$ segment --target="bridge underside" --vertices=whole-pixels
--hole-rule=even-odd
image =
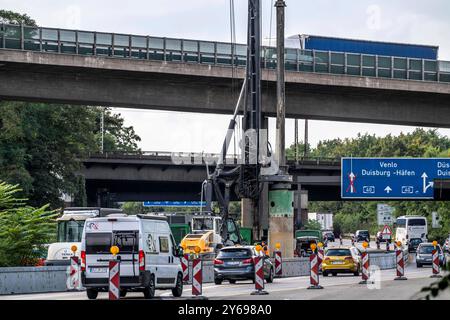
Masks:
[[[0,98],[4,99],[89,105],[95,105],[193,112],[227,114],[232,114],[235,100],[231,88],[231,67],[170,62],[150,61],[138,61],[131,59],[125,59],[5,50],[0,50]],[[330,120],[438,127],[450,127],[450,84],[326,74],[316,74],[303,72],[286,72],[286,116],[291,117]],[[263,112],[265,116],[276,116],[276,93],[273,71],[265,70],[263,74]],[[243,70],[239,69],[236,76],[241,77]]]

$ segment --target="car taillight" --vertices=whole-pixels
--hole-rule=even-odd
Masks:
[[[352,261],[353,262],[354,261],[352,257],[346,257],[345,260]]]
[[[219,259],[215,259],[214,261],[214,265],[222,265],[224,262],[223,261]]]
[[[326,262],[330,261],[330,258],[329,257],[325,257],[324,261],[328,261]]]
[[[139,270],[141,271],[145,271],[145,255],[143,250],[140,250],[139,253]]]
[[[244,259],[242,262],[242,264],[247,264],[245,265],[253,264],[253,259],[251,258],[247,258],[249,259]]]
[[[86,253],[85,251],[81,251],[80,258],[81,256],[81,271],[86,271]]]

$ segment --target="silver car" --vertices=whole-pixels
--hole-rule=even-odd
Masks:
[[[424,265],[431,265],[432,263],[432,252],[434,248],[433,244],[431,243],[422,243],[417,247],[416,256],[416,264],[418,269]],[[444,253],[440,245],[438,243],[437,248],[437,249],[439,257],[439,262],[440,266],[442,266],[446,264],[446,258]]]

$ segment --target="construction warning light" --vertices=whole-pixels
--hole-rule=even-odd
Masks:
[[[396,243],[398,247],[401,247],[402,245],[401,241],[397,241]]]
[[[275,245],[275,247],[278,251],[281,247],[281,245],[278,241]]]
[[[76,245],[72,245],[71,248],[71,250],[74,254],[76,252],[78,248],[77,247]]]
[[[255,250],[258,252],[260,252],[262,250],[262,246],[258,244],[258,245],[255,246]]]
[[[111,246],[110,251],[114,256],[118,254],[120,250],[119,250],[118,246]]]
[[[320,242],[316,245],[320,248],[324,247],[323,246],[323,243],[321,242]]]
[[[364,241],[362,245],[365,249],[369,246],[368,242]]]
[[[314,251],[316,250],[317,246],[315,243],[312,243],[310,246],[311,250]]]
[[[201,252],[201,248],[198,246],[197,245],[194,249],[195,253],[198,254]]]
[[[432,243],[434,247],[437,247],[437,243],[438,244],[436,240],[435,239]]]

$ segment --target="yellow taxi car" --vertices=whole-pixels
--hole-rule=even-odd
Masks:
[[[327,276],[331,273],[334,277],[339,273],[352,273],[356,276],[358,276],[360,272],[361,268],[361,255],[359,251],[356,247],[337,247],[335,248],[328,248],[325,252],[324,259],[322,263],[322,272],[323,276]]]

